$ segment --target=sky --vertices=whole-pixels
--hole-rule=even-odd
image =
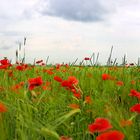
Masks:
[[[22,45],[21,58],[23,54],[24,47],[26,52],[26,63],[32,63],[35,57],[38,60],[43,58],[44,62],[49,55],[49,63],[73,62],[77,57],[79,62],[85,57],[90,57],[94,52],[96,57],[99,51],[99,62],[104,65],[107,61],[110,51],[112,45],[114,46],[112,56],[113,61],[116,57],[118,63],[122,63],[122,57],[126,54],[128,62],[137,62],[138,58],[140,55],[140,0],[82,0],[4,0],[0,0],[0,59],[6,56],[14,62],[15,60],[15,52],[18,48],[20,42]],[[27,38],[25,47],[23,44],[24,37]]]

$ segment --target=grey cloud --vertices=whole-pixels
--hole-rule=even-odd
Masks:
[[[13,38],[7,36],[7,37],[0,38],[0,50],[6,50],[13,49],[15,47],[16,48],[18,46],[17,41]]]
[[[47,15],[59,17],[69,20],[79,21],[86,22],[92,22],[104,20],[104,19],[109,12],[107,8],[105,6],[103,2],[102,1],[104,0],[42,0],[40,5],[39,10],[42,15]]]
[[[7,43],[4,41],[3,40],[0,44],[0,50],[8,50],[14,47],[16,45]]]
[[[8,50],[12,48],[13,48],[15,43],[14,42],[10,40],[3,39],[1,40],[0,41],[0,50]]]
[[[14,47],[11,46],[7,46],[9,45],[6,46],[6,45],[1,47],[0,48],[0,49],[4,50],[8,50]]]
[[[25,32],[17,31],[0,31],[0,36],[10,36],[14,37],[21,36],[25,36]],[[26,33],[27,36],[29,33]]]

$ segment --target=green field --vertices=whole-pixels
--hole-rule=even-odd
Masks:
[[[101,140],[101,135],[106,135],[109,133],[115,132],[110,139],[111,140],[140,140],[140,67],[96,67],[59,65],[55,66],[44,66],[14,65],[12,66],[0,69],[0,140]],[[98,119],[105,119],[109,124],[102,122],[97,122]],[[109,135],[106,139],[102,137],[102,140],[110,140]],[[137,104],[137,107],[133,106]]]

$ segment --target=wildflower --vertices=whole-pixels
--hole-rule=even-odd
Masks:
[[[133,85],[137,84],[136,83],[136,81],[132,80],[131,83]]]
[[[5,112],[7,112],[7,108],[4,104],[0,102],[0,113]]]
[[[8,73],[8,77],[13,77],[13,71],[12,70],[8,70],[7,73]]]
[[[85,98],[85,102],[88,104],[91,104],[92,102],[91,97],[90,96],[86,96]]]
[[[72,76],[70,76],[69,75],[68,80],[71,84],[77,85],[78,83],[78,79],[77,81],[76,77]]]
[[[66,66],[64,67],[69,68],[69,65],[67,64],[64,65]]]
[[[48,73],[46,74],[52,75],[55,73],[50,69],[48,70],[44,71]]]
[[[17,90],[21,88],[22,87],[18,84],[17,84],[11,87],[13,88],[10,89],[14,90]]]
[[[42,67],[43,66],[47,65],[45,63],[41,63]]]
[[[135,112],[139,114],[140,114],[140,104],[136,104],[130,108],[130,110],[131,112]]]
[[[36,61],[36,64],[39,64],[43,62],[43,60],[40,60]]]
[[[4,60],[0,60],[1,65],[9,65],[9,60],[7,59],[2,59]]]
[[[41,77],[36,77],[38,78],[32,78],[28,80],[29,86],[29,90],[33,90],[36,86],[38,86],[42,85],[43,81]]]
[[[75,93],[73,94],[76,98],[80,99],[81,98],[81,94],[79,93]]]
[[[58,82],[62,82],[63,81],[62,78],[61,78],[58,76],[54,76],[54,80],[56,80]]]
[[[56,64],[56,69],[59,70],[61,66],[60,64]]]
[[[71,104],[68,106],[72,109],[79,109],[81,107],[77,104]]]
[[[71,85],[69,81],[67,80],[63,80],[61,83],[62,86],[65,87],[71,87]]]
[[[120,126],[123,127],[132,125],[133,121],[132,123],[132,120],[124,120],[124,119],[120,121]]]
[[[96,140],[123,140],[124,138],[124,134],[122,132],[115,130],[110,130],[112,131],[105,132],[96,137]]]
[[[102,74],[102,80],[109,80],[110,79],[110,75],[108,74]]]
[[[137,91],[133,89],[131,89],[129,96],[138,97],[136,98],[140,99],[140,92]]]
[[[51,83],[47,81],[46,81],[45,85],[42,86],[42,89],[45,90],[51,90],[51,85],[50,87]]]
[[[74,89],[74,86],[72,85],[77,85],[78,83],[78,79],[77,81],[76,77],[72,76],[70,76],[69,75],[68,80],[65,80],[61,82],[61,84],[62,86],[67,88],[70,89]]]
[[[24,86],[24,82],[22,80],[19,84],[20,86]]]
[[[0,65],[0,69],[7,69],[9,66],[10,65]]]
[[[84,60],[91,60],[91,58],[87,57],[85,57]]]
[[[112,126],[108,120],[104,118],[98,118],[94,120],[96,121],[95,122],[89,125],[88,128],[91,133],[98,132],[102,132],[111,128],[112,128]]]
[[[116,85],[120,86],[123,86],[124,85],[123,81],[118,81],[117,80]]]
[[[65,136],[61,136],[60,139],[61,140],[72,140],[72,138],[70,137]]]
[[[16,66],[16,69],[20,71],[23,71],[24,69],[24,67],[20,65]]]

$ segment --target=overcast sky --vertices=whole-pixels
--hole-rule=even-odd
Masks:
[[[27,40],[25,48],[26,50],[26,62],[33,62],[33,58],[40,59],[45,59],[50,55],[50,63],[71,62],[78,58],[79,58],[79,61],[85,57],[90,57],[93,52],[95,52],[95,54],[100,53],[99,60],[102,63],[106,63],[112,44],[114,47],[112,59],[117,58],[119,63],[120,63],[123,55],[126,54],[128,62],[137,62],[138,57],[140,57],[140,0],[73,0],[0,0],[0,58],[6,56],[13,61],[15,60],[15,51],[18,47],[19,42],[23,42],[23,38],[27,36]]]

